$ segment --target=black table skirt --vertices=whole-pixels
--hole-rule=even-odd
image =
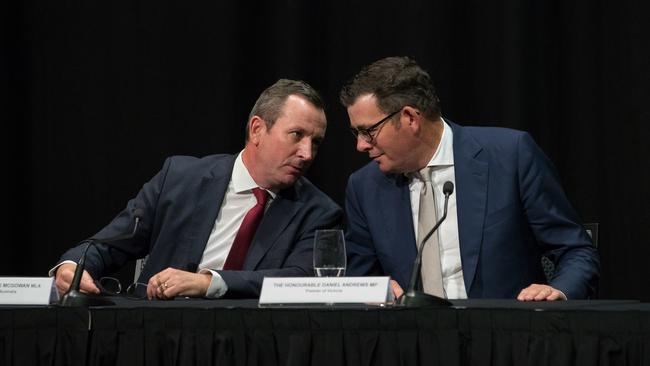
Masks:
[[[89,315],[87,309],[65,309],[38,307],[8,308],[0,307],[0,365],[83,365],[85,361],[86,349],[89,339],[88,325]]]
[[[645,304],[585,303],[579,307],[564,302],[562,306],[528,307],[511,302],[512,306],[483,304],[458,308],[394,309],[361,308],[259,309],[251,302],[218,302],[206,300],[191,302],[144,303],[90,309],[44,308],[0,308],[0,363],[9,365],[349,365],[650,365],[650,308]]]

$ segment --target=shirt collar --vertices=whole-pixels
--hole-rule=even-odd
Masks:
[[[234,163],[231,179],[233,189],[235,193],[242,193],[250,191],[255,188],[259,187],[250,174],[248,170],[244,164],[242,158],[243,151],[238,154],[238,155]],[[270,194],[272,200],[276,197],[276,193],[269,190],[265,190]]]
[[[453,132],[450,126],[441,118],[443,126],[443,130],[441,138],[437,149],[427,166],[454,166],[453,143]]]

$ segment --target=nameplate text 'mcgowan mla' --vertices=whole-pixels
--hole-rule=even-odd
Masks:
[[[58,295],[53,285],[53,277],[0,277],[0,305],[48,305],[53,301],[57,300]]]

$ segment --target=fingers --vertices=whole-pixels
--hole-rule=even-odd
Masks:
[[[404,292],[400,285],[399,285],[397,281],[393,280],[390,280],[390,284],[394,294],[395,298],[395,299],[399,299],[403,294]]]
[[[158,298],[167,300],[172,299],[178,294],[178,286],[172,285],[171,280],[168,280],[164,281],[158,286],[157,291],[157,296]]]
[[[169,284],[168,284],[166,279],[163,279],[167,270],[165,270],[151,277],[148,282],[147,289],[147,296],[150,300],[155,298],[162,299],[166,298],[164,294],[165,290],[169,288]]]
[[[536,284],[532,284],[521,291],[517,297],[517,300],[522,301],[547,301],[566,300],[565,295],[560,291],[552,287],[547,285]]]
[[[157,285],[157,281],[156,276],[152,276],[149,280],[147,284],[147,297],[150,301],[151,300],[156,297],[155,296],[155,290]]]
[[[80,285],[80,290],[83,292],[93,293],[96,294],[100,294],[100,290],[96,285],[93,279],[88,272],[84,270],[81,280]]]
[[[58,292],[62,295],[68,291],[71,282],[73,277],[75,268],[76,268],[76,264],[66,263],[60,266],[56,271],[55,276],[55,282]]]
[[[547,296],[546,301],[562,301],[567,300],[567,299],[564,294],[560,291],[558,290],[554,290],[551,295]]]
[[[62,295],[67,292],[71,284],[77,264],[72,263],[63,263],[57,270],[55,276],[55,282],[58,292]],[[85,292],[99,294],[100,290],[95,284],[93,279],[88,272],[84,270],[80,283],[80,291]]]
[[[151,277],[148,283],[147,290],[147,297],[150,299],[161,299],[165,300],[172,299],[179,294],[179,287],[174,283],[179,284],[179,273],[184,272],[173,268],[168,268]]]
[[[151,277],[148,283],[147,290],[147,297],[150,299],[172,299],[177,296],[190,296],[197,297],[204,296],[210,283],[212,274],[200,274],[169,268],[168,268]]]

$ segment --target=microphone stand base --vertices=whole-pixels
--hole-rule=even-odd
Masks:
[[[63,296],[60,300],[58,304],[63,307],[79,307],[102,306],[106,306],[115,305],[114,302],[103,297],[95,295],[83,293],[79,291],[75,290],[71,290]]]
[[[431,295],[418,291],[413,291],[405,294],[399,298],[398,303],[399,305],[407,307],[428,307],[432,306],[443,307],[448,307],[454,305],[446,299]]]

